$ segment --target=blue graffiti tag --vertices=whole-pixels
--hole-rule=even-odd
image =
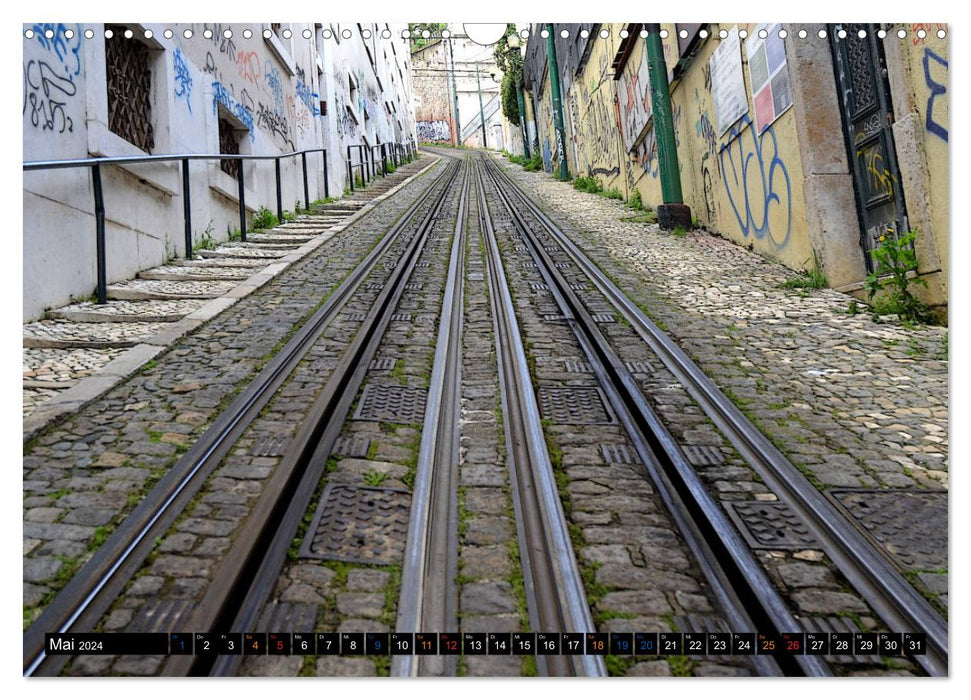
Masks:
[[[82,35],[80,25],[75,25],[71,39],[66,36],[68,29],[64,24],[57,24],[45,23],[43,24],[34,24],[32,28],[39,43],[48,51],[53,50],[60,61],[68,70],[69,75],[79,75],[81,68],[81,59],[80,54]],[[54,35],[49,38],[45,34],[49,31]]]
[[[175,86],[174,93],[176,97],[184,97],[190,113],[192,113],[191,102],[191,98],[192,79],[188,66],[180,49],[177,47],[174,52],[173,57],[173,63],[175,78]]]
[[[219,81],[213,81],[213,111],[218,117],[218,105],[221,104],[248,129],[250,139],[254,140],[255,136],[254,131],[254,121],[252,112],[243,105],[235,100],[228,90]]]
[[[928,48],[925,48],[923,62],[925,81],[930,93],[927,103],[926,114],[926,130],[948,142],[948,129],[935,121],[933,117],[934,102],[938,96],[945,95],[947,91],[946,85],[941,84],[933,80],[930,73],[930,59],[941,65],[948,70],[948,61]]]
[[[302,101],[313,116],[320,116],[320,112],[318,104],[319,100],[319,94],[311,91],[311,88],[298,78],[296,85],[296,91],[298,98]]]
[[[729,132],[728,141],[719,148],[719,163],[727,195],[744,237],[751,232],[758,240],[767,237],[779,248],[785,247],[790,236],[792,210],[790,178],[785,165],[779,154],[777,138],[771,125],[757,137],[750,117],[746,116]],[[773,231],[770,222],[774,206],[785,213],[785,232]],[[743,132],[747,126],[751,141],[751,151],[742,146],[745,139]],[[739,211],[739,193],[744,203],[744,212]],[[760,189],[750,189],[750,180],[755,184],[760,184]],[[771,159],[767,157],[767,144],[771,144]],[[784,193],[785,202],[781,201]],[[753,168],[758,167],[757,174]]]
[[[282,110],[284,107],[283,93],[280,72],[274,68],[267,62],[264,67],[264,73],[266,82],[273,92],[274,99],[277,109]]]

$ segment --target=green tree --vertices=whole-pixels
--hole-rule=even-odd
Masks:
[[[443,30],[447,28],[447,23],[409,23],[410,39],[412,46],[412,50],[419,49],[423,47],[432,40],[440,37]],[[430,37],[427,39],[422,36],[422,32],[426,30],[430,31]]]
[[[510,46],[509,37],[518,35],[514,24],[508,24],[506,34],[495,44],[494,53],[497,65],[503,73],[503,78],[501,84],[501,99],[503,115],[514,125],[520,125],[520,120],[518,98],[518,92],[522,83],[523,73],[523,59],[519,46]]]

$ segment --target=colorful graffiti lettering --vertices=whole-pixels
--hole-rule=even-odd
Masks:
[[[68,75],[75,76],[79,75],[81,70],[81,58],[80,54],[82,35],[80,25],[75,25],[75,29],[71,30],[73,34],[70,38],[66,35],[69,28],[62,24],[54,24],[46,23],[33,25],[32,29],[38,42],[48,51],[53,51],[66,70]],[[46,37],[47,32],[53,33],[50,38]]]
[[[192,113],[191,98],[192,79],[188,65],[180,49],[177,46],[173,54],[173,63],[175,84],[174,93],[176,97],[184,97],[190,114]]]
[[[271,133],[278,142],[291,149],[295,149],[291,136],[290,126],[285,114],[273,109],[262,103],[259,103],[257,111],[257,125],[265,129]]]
[[[241,77],[255,85],[261,73],[259,57],[255,51],[243,52],[245,51],[238,51],[235,59],[238,71]]]
[[[790,176],[779,152],[777,139],[771,126],[757,136],[750,117],[746,116],[729,132],[728,141],[719,148],[719,164],[726,193],[743,235],[751,234],[760,240],[767,237],[779,248],[787,246],[791,230],[792,209]]]
[[[927,103],[926,112],[926,130],[948,142],[948,131],[946,127],[935,120],[933,115],[935,102],[940,96],[946,99],[947,91],[946,85],[935,81],[931,76],[931,61],[944,69],[945,73],[948,69],[948,61],[928,48],[924,49],[923,64],[925,81],[930,93]]]
[[[43,131],[50,130],[58,133],[73,132],[73,119],[64,111],[68,99],[77,95],[77,89],[72,77],[61,75],[49,64],[43,61],[30,60],[24,67],[24,98],[23,111],[26,115],[28,104],[31,110],[30,117],[31,126],[40,127]]]
[[[220,103],[248,130],[251,141],[255,139],[254,128],[254,120],[252,111],[243,104],[237,101],[226,87],[217,81],[213,81],[213,110],[214,114],[218,115],[218,108]]]
[[[319,104],[319,97],[318,93],[312,91],[310,87],[305,84],[299,77],[296,84],[296,92],[297,96],[307,109],[313,116],[320,116]]]
[[[416,123],[416,127],[418,139],[421,142],[450,141],[451,135],[448,122],[444,120],[436,120],[432,121],[421,121]]]
[[[264,71],[266,83],[270,87],[273,94],[275,104],[279,109],[283,109],[283,91],[280,72],[267,63]]]

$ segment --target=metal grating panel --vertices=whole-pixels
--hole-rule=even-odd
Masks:
[[[537,283],[533,282],[535,283],[531,283],[531,286],[534,291],[545,291],[549,289],[548,285],[544,283]]]
[[[560,314],[542,314],[542,320],[548,323],[565,321],[566,317]]]
[[[133,633],[143,633],[182,632],[189,615],[196,604],[196,600],[167,598],[165,599],[150,599],[141,606],[126,628],[126,632]]]
[[[342,436],[337,439],[332,450],[332,454],[347,457],[357,458],[366,456],[370,445],[370,439],[365,437]]]
[[[897,490],[841,489],[831,491],[827,494],[843,512],[901,568],[930,571],[948,568],[948,492],[940,490]]]
[[[391,321],[403,321],[407,322],[412,320],[412,313],[396,313],[391,315]]]
[[[591,316],[592,320],[597,323],[613,323],[617,321],[614,315],[609,313],[598,313]]]
[[[555,262],[554,265],[557,269],[565,269],[570,267],[572,263],[566,262]]]
[[[738,527],[740,531],[753,549],[820,549],[818,541],[811,535],[806,527],[785,503],[760,501],[736,502],[722,501],[728,514]]]
[[[263,436],[255,440],[255,441],[249,453],[254,456],[282,456],[285,452],[287,443],[289,439],[285,438],[270,436]]]
[[[656,370],[650,362],[644,361],[636,360],[626,362],[625,365],[631,374],[648,374],[646,375],[654,374]]]
[[[601,444],[600,447],[604,459],[607,463],[626,464],[641,464],[640,458],[635,451],[630,449],[627,444]]]
[[[369,488],[333,484],[326,487],[310,527],[301,545],[299,555],[304,558],[325,559],[367,564],[389,565],[399,562],[402,557],[407,536],[411,497],[407,491],[395,489]]]
[[[600,424],[613,422],[599,389],[595,387],[540,387],[538,391],[538,401],[541,413],[546,418],[560,424]]]
[[[154,147],[154,134],[151,119],[151,98],[152,86],[149,48],[136,39],[124,38],[126,27],[117,25],[105,25],[114,32],[111,38],[105,38],[105,51],[108,121],[109,130],[149,154]]]
[[[578,292],[586,292],[590,291],[591,287],[589,285],[581,283],[574,283],[570,285],[571,289]]]
[[[409,290],[419,290],[423,289],[424,283],[419,282],[415,283],[408,283],[404,285],[404,289]]]
[[[363,322],[366,317],[365,314],[359,313],[348,313],[344,314],[344,318],[349,321],[358,322]]]
[[[572,373],[591,373],[593,370],[592,366],[587,362],[585,360],[572,358],[566,358],[562,360],[566,371]]]
[[[375,359],[370,363],[369,368],[371,370],[390,370],[394,368],[396,364],[396,359],[387,357],[383,358],[379,358]]]
[[[685,445],[681,447],[689,462],[694,466],[716,466],[724,463],[725,459],[724,454],[719,447],[704,445],[699,446],[695,445]]]
[[[364,389],[359,403],[354,415],[354,419],[363,420],[385,421],[399,423],[423,423],[428,389],[414,388],[398,385],[383,385],[369,384]]]

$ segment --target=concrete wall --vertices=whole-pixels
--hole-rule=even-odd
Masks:
[[[746,49],[759,27],[754,24],[736,25],[750,35],[740,42],[748,113],[720,134],[715,113],[709,61],[719,43],[715,35],[735,25],[706,25],[710,33],[689,56],[680,56],[676,24],[663,24],[669,35],[662,41],[669,80],[683,197],[699,225],[801,271],[820,266],[833,287],[859,288],[866,275],[852,178],[846,152],[829,41],[816,36],[823,25],[783,25],[789,34],[784,43],[792,105],[777,115],[761,133],[756,132],[753,88]],[[617,189],[627,200],[636,189],[645,204],[655,207],[663,201],[651,106],[644,39],[635,40],[618,77],[611,67],[621,48],[620,31],[629,25],[613,24],[595,27],[587,51],[564,97],[568,163],[571,175],[594,175],[605,189]],[[928,37],[899,40],[893,27],[885,40],[895,116],[894,133],[911,226],[918,230],[917,248],[921,271],[930,283],[926,296],[932,303],[941,303],[946,295],[947,207],[947,41],[936,38],[937,25],[928,25]],[[548,75],[538,26],[534,27],[537,44],[527,51],[531,109],[546,170],[551,173],[556,159]],[[795,37],[800,28],[809,31],[806,40]],[[556,29],[576,30],[578,25],[555,25]]]
[[[397,25],[284,25],[267,40],[262,34],[270,25],[174,24],[171,39],[164,36],[165,25],[128,25],[135,38],[114,40],[142,42],[150,49],[152,154],[219,153],[218,121],[225,118],[236,127],[241,154],[273,155],[313,148],[328,148],[329,193],[340,197],[346,182],[346,144],[400,142],[415,139],[408,52]],[[35,37],[23,40],[23,144],[25,161],[141,155],[145,152],[108,129],[104,25],[24,25],[35,30]],[[94,205],[89,170],[24,172],[24,318],[38,318],[45,310],[91,294],[96,284]],[[103,174],[106,213],[107,271],[108,283],[133,277],[138,271],[185,254],[181,171],[178,163],[104,167]],[[193,239],[225,240],[239,226],[237,181],[219,169],[218,162],[192,161],[190,185]],[[247,211],[264,206],[277,209],[273,160],[245,164]],[[281,160],[282,208],[291,210],[305,199],[300,158]],[[325,190],[321,155],[307,155],[310,199],[322,198]],[[353,33],[350,39],[339,38],[346,29]],[[362,37],[362,28],[371,31],[370,40]],[[247,27],[254,32],[250,39],[242,35]],[[282,29],[291,29],[291,38],[283,38]]]

